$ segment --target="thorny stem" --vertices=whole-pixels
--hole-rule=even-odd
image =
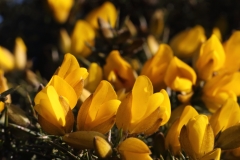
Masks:
[[[5,117],[4,126],[7,127],[8,127],[9,123],[8,125],[8,111],[9,103],[5,102],[4,105],[5,105],[4,110]]]
[[[33,131],[27,128],[11,123],[8,123],[9,126],[15,128],[19,129],[28,133],[34,136],[42,136],[40,133],[36,132]]]
[[[34,118],[37,119],[37,115],[35,111],[34,107],[32,103],[32,101],[29,94],[27,92],[27,97],[30,104],[30,105],[33,115]]]

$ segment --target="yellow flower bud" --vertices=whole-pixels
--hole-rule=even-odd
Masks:
[[[193,86],[196,82],[196,74],[192,68],[182,61],[176,57],[173,57],[166,71],[166,73],[164,78],[164,82],[165,82],[167,86],[176,91],[184,92],[188,92],[187,93],[192,91],[192,84]]]
[[[165,85],[164,80],[164,76],[166,72],[166,70],[170,62],[173,57],[173,53],[170,47],[166,44],[160,44],[157,53],[150,59],[147,61],[146,62],[143,67],[141,73],[141,75],[146,75],[151,81],[153,85],[155,91],[159,91],[160,89],[164,88]]]
[[[192,106],[188,105],[189,106],[186,106],[182,112],[181,116],[173,123],[166,136],[165,143],[166,148],[170,150],[170,153],[171,151],[173,155],[180,155],[181,148],[180,144],[179,139],[180,132],[182,127],[187,124],[190,119],[198,115],[198,113]]]
[[[100,137],[104,139],[107,138],[104,135],[98,132],[92,131],[78,131],[74,132],[71,133],[67,134],[66,134],[62,137],[64,142],[65,142],[74,148],[79,149],[94,149],[94,140],[96,136]]]
[[[12,70],[14,67],[14,58],[12,54],[11,55],[10,51],[5,48],[0,46],[0,69],[3,69],[5,71]]]
[[[91,25],[87,22],[83,20],[78,20],[75,25],[74,29],[71,36],[71,52],[75,55],[77,55],[85,57],[89,56],[91,54],[91,50],[90,47],[93,46],[94,46],[95,32]]]
[[[47,0],[49,6],[53,13],[54,17],[57,22],[62,23],[66,22],[67,18],[68,18],[69,14],[74,2],[73,0]]]
[[[79,110],[77,118],[77,122],[78,130],[83,130],[88,131],[92,130],[93,131],[97,131],[104,134],[108,132],[111,129],[115,122],[115,116],[120,102],[121,101],[117,100],[117,96],[113,88],[109,82],[105,81],[101,81],[94,93],[85,100]]]
[[[107,158],[111,156],[112,154],[112,148],[110,144],[103,138],[99,136],[95,136],[94,139],[94,148],[99,157],[105,159],[103,158]]]
[[[200,79],[207,81],[207,80],[211,79],[214,73],[220,70],[223,66],[225,62],[225,53],[222,45],[219,39],[213,34],[206,42],[202,44],[199,54],[199,56],[196,62],[197,73]]]
[[[214,134],[212,129],[211,126],[208,121],[208,117],[205,115],[198,115],[190,119],[188,123],[182,127],[180,134],[180,143],[182,148],[191,159],[198,159],[202,157],[206,154],[212,151],[214,146]]]
[[[122,158],[122,159],[127,160],[152,160],[152,158],[148,155],[152,153],[151,152],[147,145],[142,141],[136,138],[127,138],[127,139],[123,141],[123,142],[119,144],[118,148],[117,148]]]
[[[112,83],[116,90],[122,89],[123,88],[127,88],[125,89],[130,90],[134,84],[135,78],[134,71],[129,63],[123,59],[120,55],[119,51],[115,50],[114,50],[107,57],[105,66],[103,68],[104,72],[104,76],[106,79],[110,78],[112,78],[108,80]],[[109,76],[110,74],[111,72],[111,76]]]
[[[91,63],[91,64],[88,69],[89,74],[85,82],[85,88],[91,92],[93,93],[97,87],[100,82],[103,78],[102,68],[96,63]]]
[[[96,8],[89,13],[86,17],[85,20],[95,28],[99,28],[98,23],[98,18],[102,18],[105,21],[110,23],[112,27],[115,27],[116,22],[117,18],[117,11],[115,7],[112,3],[107,1],[108,2],[103,3],[100,7]]]
[[[204,41],[206,40],[204,29],[202,26],[196,25],[198,26],[196,26],[192,28],[181,32],[174,37],[173,38],[170,42],[170,45],[173,50],[174,54],[178,57],[185,58],[189,58],[193,56],[194,52],[196,52]]]
[[[151,34],[157,37],[159,37],[161,35],[164,28],[164,14],[162,10],[159,9],[155,11],[152,16],[150,22],[150,29],[149,29]]]
[[[18,37],[17,37],[15,41],[14,56],[15,54],[15,68],[18,69],[22,70],[26,67],[27,59],[27,52],[26,54],[27,49],[22,38]]]
[[[157,131],[159,127],[163,125],[168,121],[170,117],[171,111],[170,103],[168,95],[164,89],[159,92],[153,94],[153,87],[150,80],[146,76],[142,75],[137,78],[135,83],[131,92],[127,94],[125,98],[122,101],[119,107],[116,117],[116,124],[119,129],[123,129],[124,132],[128,132],[131,134],[136,134],[143,133],[147,135],[152,134]]]

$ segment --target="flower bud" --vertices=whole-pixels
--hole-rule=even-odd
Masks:
[[[99,157],[105,159],[103,158],[107,158],[111,156],[112,154],[112,148],[110,144],[103,138],[99,136],[95,136],[94,139],[94,148]]]

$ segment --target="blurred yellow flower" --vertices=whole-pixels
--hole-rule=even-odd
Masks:
[[[174,155],[180,155],[181,149],[180,143],[179,141],[179,137],[182,126],[187,124],[189,120],[197,115],[198,115],[198,113],[192,106],[188,105],[189,106],[185,106],[184,110],[182,112],[180,117],[173,123],[168,132],[165,139],[165,144],[166,148],[170,150],[170,152]]]
[[[240,42],[240,31],[235,31],[231,36],[224,44],[223,46],[225,51],[226,55],[225,63],[223,68],[228,72],[232,73],[233,72],[239,71],[240,67],[240,56],[239,52],[240,48],[239,44]],[[234,65],[233,63],[234,61]]]
[[[136,138],[128,138],[121,143],[120,143],[117,149],[119,152],[121,156],[121,159],[128,160],[152,160],[152,158],[150,156],[151,152],[147,145],[142,141]]]
[[[71,51],[74,55],[86,57],[90,55],[91,54],[91,50],[90,47],[94,46],[95,42],[94,40],[95,38],[95,32],[92,26],[87,22],[83,20],[78,20],[75,25],[74,29],[71,36]]]
[[[34,109],[38,112],[38,121],[43,129],[43,130],[49,134],[58,135],[63,135],[67,133],[71,132],[73,125],[74,121],[74,117],[72,112],[71,109],[75,106],[77,99],[75,93],[75,92],[69,84],[64,80],[60,77],[55,75],[52,79],[50,84],[39,92],[35,97],[34,101],[35,105]]]
[[[15,55],[15,68],[18,69],[22,70],[26,67],[27,61],[27,49],[22,38],[18,37],[15,40],[14,57]]]
[[[188,58],[192,57],[195,52],[199,49],[202,43],[206,40],[204,28],[201,26],[198,25],[194,27],[181,32],[174,37],[173,38],[170,42],[170,45],[174,53],[177,57],[184,58]]]
[[[12,70],[14,67],[14,57],[11,53],[10,51],[5,48],[1,46],[0,47],[0,69],[4,70],[5,71]]]
[[[146,135],[152,134],[157,131],[159,127],[163,125],[168,121],[170,117],[171,111],[170,101],[168,95],[164,89],[159,92],[153,94],[153,87],[151,82],[149,78],[143,75],[137,78],[135,83],[131,92],[127,94],[125,98],[122,101],[117,112],[116,119],[116,124],[119,129],[123,129],[123,131],[132,134],[136,134],[143,133]]]
[[[230,127],[239,123],[240,121],[240,109],[238,103],[232,99],[228,99],[222,106],[221,108],[220,108],[211,116],[209,121],[213,129],[215,136],[221,131],[222,131]]]
[[[88,69],[89,74],[86,80],[85,81],[85,88],[92,93],[94,92],[100,82],[103,78],[103,72],[101,67],[96,63],[91,63]]]
[[[128,90],[132,89],[133,85],[134,85],[135,79],[134,71],[129,63],[123,59],[120,55],[119,51],[115,50],[113,50],[107,57],[105,66],[103,68],[104,72],[104,76],[108,81],[112,83],[116,90],[123,89],[121,88],[125,88]]]
[[[104,20],[105,22],[109,22],[112,27],[114,28],[116,23],[117,17],[117,11],[115,7],[111,2],[107,1],[100,6],[101,7],[96,8],[89,13],[86,17],[85,19],[89,24],[93,26],[93,28],[99,28],[98,23],[98,18],[100,18]]]
[[[172,89],[176,91],[185,92],[187,93],[192,91],[192,84],[193,86],[196,82],[196,78],[197,78],[196,74],[192,68],[182,61],[175,56],[173,57],[166,71],[166,73],[164,79],[165,84]]]
[[[0,94],[5,91],[9,89],[7,84],[7,80],[4,76],[4,71],[0,69]],[[0,114],[4,108],[4,103],[0,101]],[[6,102],[10,103],[11,102],[11,98],[9,94],[7,97],[7,98]]]
[[[225,103],[226,100],[231,98],[232,99],[236,101],[238,96],[240,95],[240,87],[239,83],[240,79],[240,73],[238,72],[237,72],[230,74],[226,74],[222,73],[216,76],[215,76],[204,85],[203,90],[202,100],[203,100],[206,106],[210,112],[214,112],[219,108],[220,108],[223,103]]]
[[[214,134],[210,124],[209,125],[208,117],[205,115],[197,115],[189,120],[187,124],[183,126],[180,133],[180,137],[179,142],[180,140],[181,147],[190,158],[191,159],[199,159],[205,155],[206,154],[212,151],[214,146]]]
[[[62,23],[66,22],[67,18],[68,18],[69,14],[74,2],[73,0],[47,0],[49,6],[53,13],[54,17],[57,22]]]
[[[85,100],[81,106],[79,110],[77,118],[77,122],[78,130],[90,131],[90,130],[99,132],[104,134],[108,132],[111,129],[115,122],[115,118],[117,110],[120,104],[120,100],[117,100],[117,96],[112,86],[109,82],[108,82],[104,80],[102,81],[101,81],[94,93]]]
[[[222,68],[225,62],[225,53],[222,45],[220,41],[217,37],[217,36],[213,34],[206,42],[202,44],[199,54],[199,56],[196,62],[196,67],[199,78],[206,81],[212,78],[213,74],[214,74]]]
[[[170,47],[166,44],[160,44],[157,52],[152,58],[145,62],[145,63],[141,71],[141,75],[146,75],[151,81],[153,85],[155,91],[159,91],[160,89],[164,88],[165,85],[164,80],[164,76],[167,68],[170,62],[173,57],[173,53]]]
[[[87,78],[88,74],[88,72],[86,68],[80,67],[80,66],[77,60],[74,56],[69,53],[67,53],[66,55],[65,53],[64,59],[61,65],[57,70],[55,73],[55,75],[57,75],[62,78],[75,90],[77,98],[79,98],[82,92],[84,80]]]

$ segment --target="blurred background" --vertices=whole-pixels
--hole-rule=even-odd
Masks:
[[[49,57],[53,51],[61,55],[61,50],[59,44],[59,33],[61,28],[66,29],[68,33],[71,33],[77,20],[82,19],[94,8],[105,2],[104,0],[90,0],[86,1],[82,0],[75,0],[74,5],[71,10],[68,18],[66,22],[59,24],[53,17],[46,0],[0,0],[0,45],[13,52],[15,37],[21,37],[27,46],[27,51],[28,59],[33,61],[31,69],[34,71],[40,71],[41,75],[47,79],[49,79],[54,72],[59,63],[58,61],[54,62]],[[116,0],[111,1],[119,11],[119,26],[121,26],[126,18],[129,17],[137,29],[139,33],[135,36],[144,40],[147,37],[148,33],[144,28],[142,19],[144,19],[145,27],[146,29],[150,22],[151,18],[155,11],[160,9],[164,14],[164,27],[167,28],[168,34],[168,40],[181,31],[199,24],[204,27],[206,35],[209,37],[214,27],[218,27],[221,32],[223,41],[227,39],[234,30],[240,29],[240,0]],[[158,39],[162,39],[161,35]]]

